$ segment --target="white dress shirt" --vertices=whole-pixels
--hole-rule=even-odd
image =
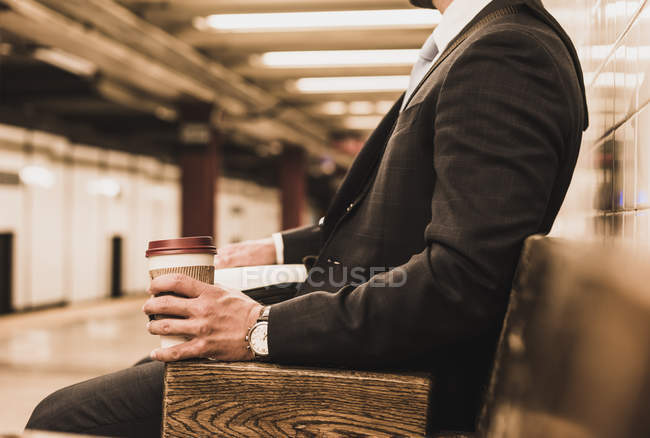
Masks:
[[[421,56],[427,58],[427,53],[431,51],[432,43],[437,47],[437,54],[427,63],[422,67],[414,69],[411,74],[410,84],[405,96],[402,108],[403,109],[411,94],[438,58],[444,51],[448,45],[492,0],[454,0],[445,11],[440,22],[431,35],[425,42],[421,50]]]
[[[414,86],[410,86],[403,101],[406,102],[415,88],[448,45],[492,0],[454,0],[445,11],[440,22],[431,35],[424,44],[422,50],[425,52],[430,52],[431,43],[434,42],[437,49],[437,55],[427,63],[423,69],[414,70],[412,74],[415,75],[410,82]],[[284,264],[284,246],[282,237],[280,233],[274,233],[272,237],[275,245],[277,264]]]
[[[276,263],[279,264],[284,264],[284,248],[283,239],[281,233],[273,233],[272,236],[274,242],[276,255]]]

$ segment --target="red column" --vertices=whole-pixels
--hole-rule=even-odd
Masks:
[[[182,236],[188,236],[207,235],[216,237],[216,195],[219,166],[220,143],[221,139],[220,134],[216,128],[210,125],[211,106],[199,105],[183,109],[183,123],[181,127],[181,144],[179,150],[179,162],[182,173]]]
[[[285,147],[281,157],[279,181],[280,185],[282,205],[282,229],[288,229],[297,227],[302,225],[302,218],[304,209],[306,205],[306,153],[302,148],[294,147]]]

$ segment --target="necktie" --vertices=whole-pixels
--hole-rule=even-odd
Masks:
[[[420,50],[418,59],[412,69],[409,81],[409,85],[404,98],[401,109],[403,110],[407,102],[414,90],[423,78],[430,67],[432,62],[436,57],[438,55],[439,51],[432,34],[426,41]]]

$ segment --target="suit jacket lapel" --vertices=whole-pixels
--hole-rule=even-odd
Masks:
[[[335,223],[345,210],[350,202],[355,199],[365,186],[366,183],[373,173],[383,155],[383,151],[386,144],[398,117],[404,95],[402,95],[384,117],[376,129],[372,133],[359,153],[348,171],[344,180],[331,203],[326,215],[327,220],[323,228],[325,237],[333,229]]]

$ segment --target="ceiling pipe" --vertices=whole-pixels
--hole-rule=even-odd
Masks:
[[[259,127],[263,125],[273,132],[283,132],[281,140],[298,144],[316,156],[329,155],[339,164],[347,168],[353,157],[329,148],[327,132],[316,122],[299,110],[275,111],[283,102],[267,92],[246,82],[243,78],[219,64],[208,60],[190,46],[138,17],[112,0],[3,0],[12,11],[0,11],[0,27],[43,45],[57,47],[96,64],[102,73],[168,102],[187,97],[207,102],[215,102],[225,113],[238,119],[237,125],[255,139],[268,141],[268,136],[262,136]],[[252,110],[257,114],[270,113],[270,117],[263,116],[247,121],[245,115]]]

